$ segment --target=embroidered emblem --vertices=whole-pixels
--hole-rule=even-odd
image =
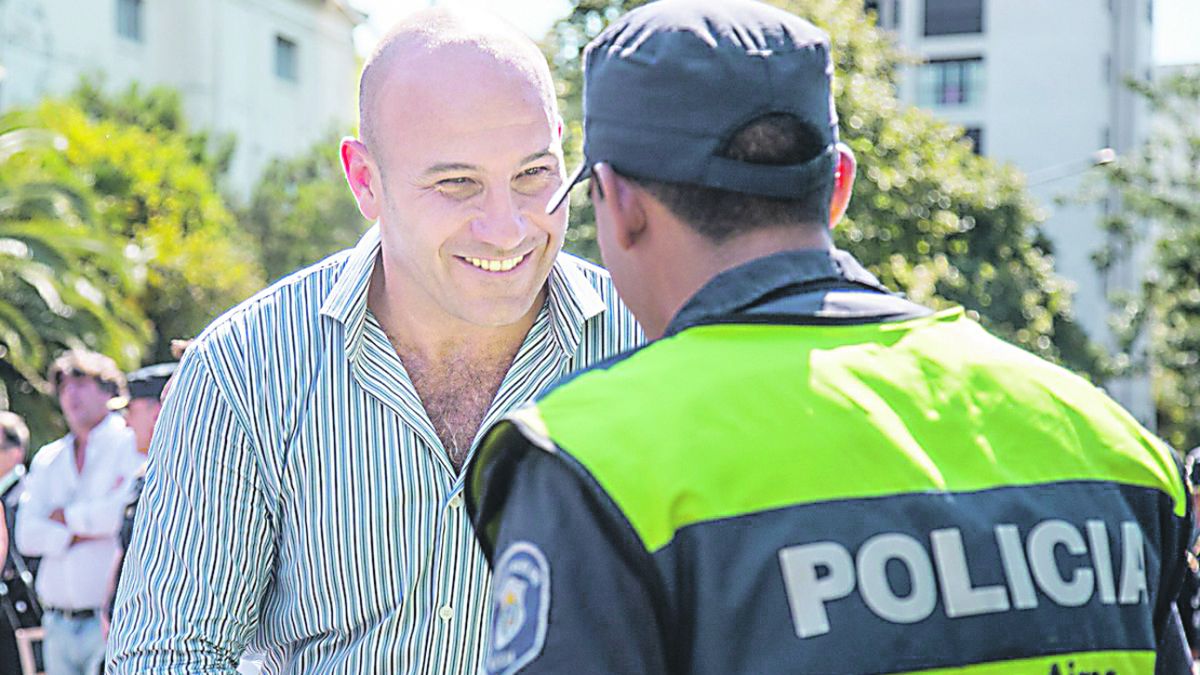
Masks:
[[[546,557],[536,545],[525,540],[510,545],[500,557],[495,569],[492,603],[492,634],[485,665],[488,675],[508,675],[516,672],[539,655],[544,644],[547,629],[550,597],[550,570]]]

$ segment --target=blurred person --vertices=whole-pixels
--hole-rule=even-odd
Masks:
[[[488,673],[798,673],[941,672],[1034,674],[1186,672],[1190,666],[1173,602],[1181,582],[1191,505],[1173,452],[1091,383],[992,336],[957,308],[935,313],[890,292],[850,255],[833,247],[829,229],[846,212],[855,173],[854,155],[838,141],[829,38],[809,22],[754,0],[659,0],[620,17],[588,46],[584,58],[584,162],[573,182],[589,177],[602,255],[622,296],[653,340],[648,345],[561,384],[487,433],[468,471],[467,507],[494,571],[492,640],[485,663]]]
[[[642,335],[602,270],[560,252],[567,218],[563,210],[547,216],[546,205],[563,180],[560,119],[548,65],[535,44],[499,19],[430,9],[413,15],[385,37],[364,67],[360,85],[360,138],[343,141],[340,158],[362,215],[376,223],[354,248],[291,276],[216,321],[187,349],[156,430],[144,491],[117,598],[110,644],[110,665],[118,673],[231,673],[245,647],[261,653],[265,673],[475,673],[485,643],[489,574],[461,505],[462,465],[473,451],[479,430],[563,375],[635,345]]]
[[[133,431],[137,450],[143,457],[147,457],[156,423],[160,415],[162,404],[161,397],[167,383],[176,370],[178,364],[174,362],[166,362],[145,367],[129,373],[126,378],[127,382],[128,396],[113,398],[109,403],[109,409],[123,413],[128,427]]]
[[[20,663],[14,631],[19,628],[28,628],[40,625],[41,611],[33,591],[34,576],[38,559],[25,559],[12,543],[19,500],[23,492],[26,472],[25,462],[30,436],[24,420],[17,414],[7,411],[0,411],[0,504],[4,512],[4,524],[7,535],[7,551],[0,577],[0,673],[20,673]]]
[[[161,410],[161,399],[166,385],[176,369],[178,363],[160,363],[133,371],[126,376],[128,396],[110,399],[108,407],[114,411],[123,412],[127,426],[133,431],[137,452],[147,459],[155,426]],[[120,571],[123,565],[125,553],[129,546],[137,504],[143,487],[146,463],[144,460],[134,475],[134,481],[129,493],[129,502],[125,505],[118,538],[119,548],[114,558],[108,582],[107,600],[101,617],[103,632],[107,637]]]
[[[99,353],[79,349],[67,351],[52,364],[49,376],[70,433],[40,449],[34,456],[16,518],[15,543],[21,555],[42,557],[36,580],[36,591],[43,607],[43,651],[47,675],[92,674],[96,672],[105,653],[99,614],[105,602],[105,576],[117,548],[117,537],[123,511],[141,456],[136,452],[134,435],[121,416],[109,410],[108,403],[115,397],[126,395],[125,378],[112,359]]]
[[[1188,557],[1188,566],[1183,587],[1176,602],[1187,640],[1193,659],[1200,658],[1200,535],[1200,526],[1195,517],[1200,511],[1200,495],[1196,490],[1197,472],[1197,463],[1200,459],[1200,447],[1195,447],[1185,457],[1185,469],[1194,510]]]

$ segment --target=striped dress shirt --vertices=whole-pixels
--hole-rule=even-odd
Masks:
[[[453,468],[397,354],[367,306],[367,289],[381,245],[377,225],[352,249],[283,280],[214,322],[188,351],[155,433],[146,483],[122,577],[109,646],[110,666],[118,673],[232,673],[244,648],[264,653],[264,673],[475,673],[485,648],[490,577],[462,505],[462,477]],[[644,338],[603,270],[561,253],[549,275],[547,298],[486,415],[483,429],[560,377],[634,346]]]

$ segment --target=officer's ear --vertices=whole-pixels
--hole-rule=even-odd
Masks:
[[[851,149],[843,143],[837,143],[838,163],[835,170],[834,183],[830,207],[830,221],[829,225],[831,229],[837,225],[845,214],[850,202],[856,175],[856,159]]]
[[[645,232],[647,221],[644,201],[646,194],[629,180],[615,172],[609,164],[601,162],[593,166],[590,190],[598,227],[602,227],[608,230],[609,235],[608,239],[621,248],[626,250],[635,245]]]

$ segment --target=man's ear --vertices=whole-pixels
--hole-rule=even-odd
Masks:
[[[381,211],[382,197],[378,180],[379,171],[375,162],[366,146],[356,138],[346,137],[341,141],[340,156],[346,178],[362,215],[370,222],[378,219]]]
[[[851,149],[843,143],[837,143],[838,162],[835,172],[834,186],[830,206],[830,228],[835,227],[845,214],[851,198],[856,172],[856,159]]]
[[[592,179],[595,191],[593,202],[595,210],[603,209],[607,221],[613,229],[613,240],[620,248],[627,250],[635,245],[646,233],[647,219],[643,201],[647,196],[632,183],[615,172],[609,164],[601,162],[595,165],[592,170]]]

